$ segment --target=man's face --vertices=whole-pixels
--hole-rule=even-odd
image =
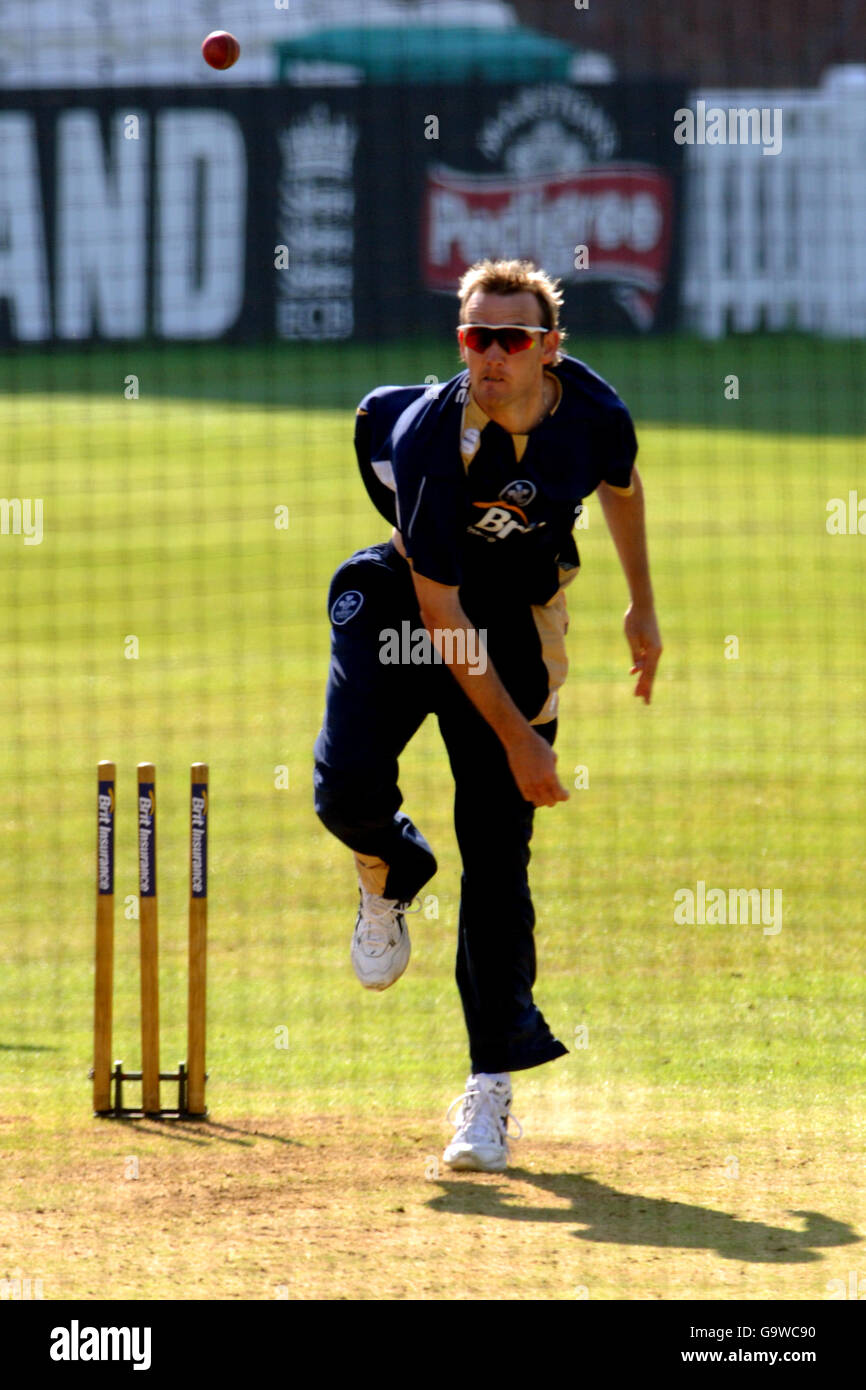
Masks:
[[[531,397],[539,389],[543,368],[554,360],[560,336],[555,330],[533,334],[533,347],[510,354],[494,339],[484,352],[473,351],[462,342],[458,331],[461,357],[468,367],[473,394],[481,406],[504,407]],[[506,295],[477,291],[470,298],[462,316],[463,323],[506,324],[539,327],[542,323],[542,309],[535,295],[529,291]]]

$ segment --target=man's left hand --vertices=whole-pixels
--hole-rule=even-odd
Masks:
[[[660,634],[654,608],[637,606],[633,602],[626,612],[624,624],[625,635],[632,653],[633,665],[629,674],[640,673],[634,694],[649,704],[656,670],[662,651]]]

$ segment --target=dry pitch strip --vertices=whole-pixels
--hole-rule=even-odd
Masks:
[[[141,1014],[141,1071],[124,1071],[122,1061],[112,1062],[112,1032],[114,961],[114,881],[116,765],[102,760],[98,766],[97,827],[97,879],[94,1024],[93,1109],[97,1116],[121,1118],[141,1117],[187,1119],[206,1118],[205,1083],[208,788],[208,766],[202,763],[191,765],[188,1015],[187,1060],[173,1073],[160,1072],[156,824],[156,780],[154,764],[139,763],[137,812],[138,832]],[[123,1083],[141,1081],[141,1106],[126,1107],[123,1103]],[[160,1103],[160,1082],[177,1082],[177,1106],[163,1108]]]

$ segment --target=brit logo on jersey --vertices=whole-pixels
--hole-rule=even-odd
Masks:
[[[479,535],[491,540],[499,540],[518,532],[523,534],[545,525],[544,521],[531,522],[525,510],[535,498],[537,489],[534,483],[527,479],[517,479],[507,484],[500,490],[498,503],[481,501],[474,501],[472,506],[484,509],[484,514],[468,529],[471,534]]]
[[[347,624],[360,610],[363,605],[364,597],[359,591],[349,590],[340,595],[332,605],[330,617],[333,624],[341,627]]]

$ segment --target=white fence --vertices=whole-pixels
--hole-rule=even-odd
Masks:
[[[699,98],[709,108],[780,108],[782,112],[782,148],[778,154],[764,154],[761,144],[695,144],[686,146],[686,205],[682,325],[706,337],[718,337],[729,331],[800,329],[830,336],[866,337],[866,87],[855,86],[819,91],[731,90],[694,92],[689,103],[693,110]]]

